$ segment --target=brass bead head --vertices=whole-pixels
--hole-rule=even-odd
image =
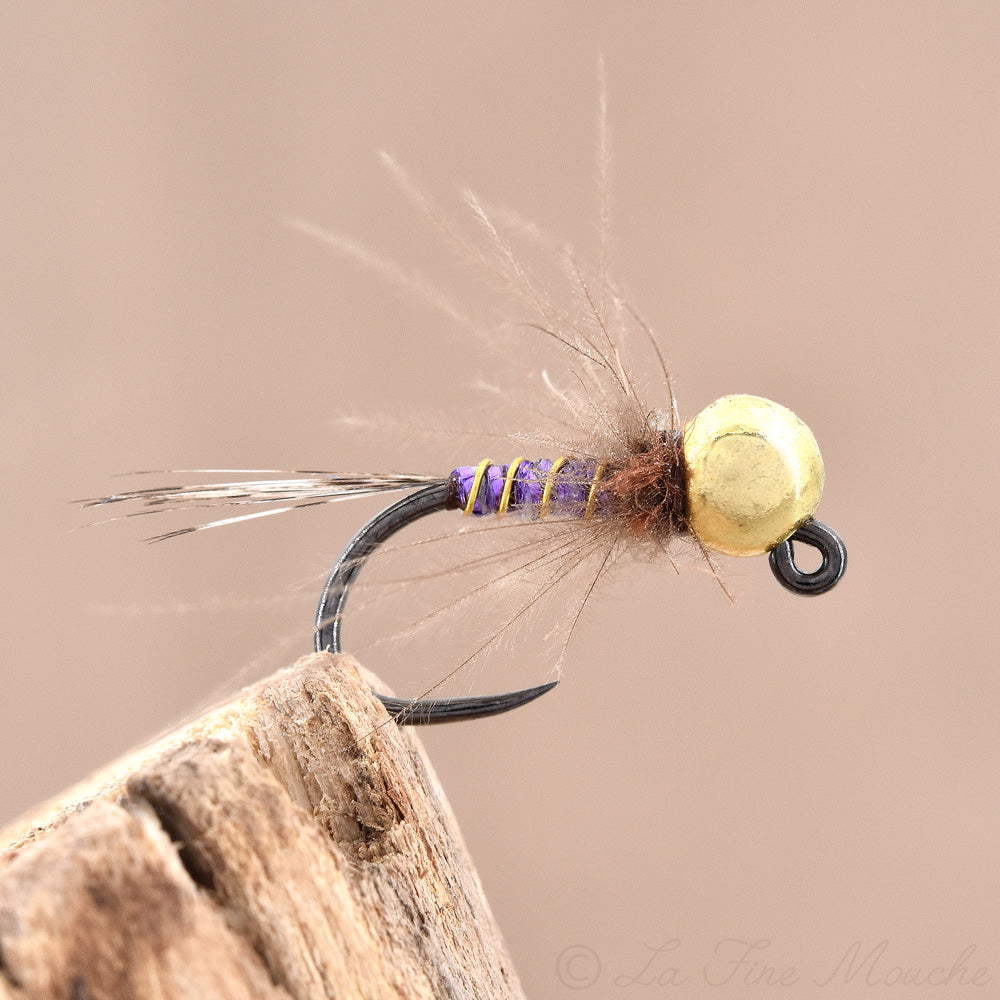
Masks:
[[[794,532],[817,509],[824,486],[824,468],[816,440],[807,426],[787,408],[763,398],[749,395],[730,395],[715,401],[684,427],[683,444],[687,473],[688,522],[692,531],[707,547],[729,555],[746,556],[767,552]]]

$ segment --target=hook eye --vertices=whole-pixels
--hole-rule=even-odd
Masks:
[[[795,593],[810,596],[822,594],[833,588],[842,577],[846,567],[847,557],[846,546],[838,534],[826,524],[815,519],[808,519],[790,537],[773,548],[769,556],[770,566],[777,580],[786,588]],[[820,567],[813,572],[804,572],[795,563],[793,543],[803,543],[818,550],[822,558]]]

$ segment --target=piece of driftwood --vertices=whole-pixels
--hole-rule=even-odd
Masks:
[[[239,695],[235,700],[88,781],[39,816],[23,820],[6,831],[11,846],[0,855],[0,998],[59,998],[65,1000],[127,1000],[131,998],[406,998],[506,998],[524,995],[449,807],[416,739],[390,721],[351,659],[317,653]]]

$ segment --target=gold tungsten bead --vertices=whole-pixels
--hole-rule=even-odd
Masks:
[[[767,552],[794,532],[818,507],[824,484],[824,468],[816,440],[807,426],[787,408],[760,397],[734,394],[717,400],[686,425],[682,439],[687,472],[688,517],[691,531],[708,547],[729,555],[746,556]]]

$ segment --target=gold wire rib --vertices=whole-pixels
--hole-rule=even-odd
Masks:
[[[525,460],[525,456],[520,456],[509,465],[498,507],[498,514],[503,514],[507,511],[513,484],[518,469]]]
[[[473,511],[483,477],[488,467],[492,464],[490,459],[484,459],[479,464],[476,471],[466,504],[463,511],[464,516],[470,516]]]
[[[554,461],[548,473],[544,487],[539,509],[539,518],[543,517],[547,511],[555,481],[555,477],[561,467],[566,464],[570,459],[566,456],[562,456]]]
[[[598,494],[597,490],[599,482],[605,468],[605,464],[599,464],[596,470],[589,490],[583,515],[584,520],[592,517]]]

